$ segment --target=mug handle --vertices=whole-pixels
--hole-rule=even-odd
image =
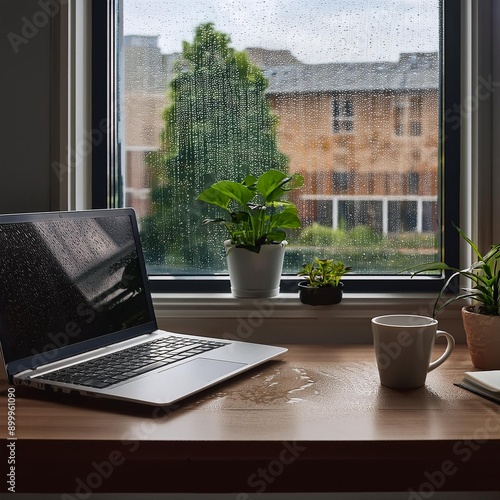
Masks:
[[[455,345],[455,341],[454,337],[450,334],[444,331],[438,330],[436,333],[436,338],[443,336],[447,338],[447,346],[445,352],[436,360],[430,363],[428,371],[429,372],[441,365],[445,360],[449,357],[453,350]]]

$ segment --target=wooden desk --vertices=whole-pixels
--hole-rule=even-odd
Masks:
[[[160,409],[137,407],[122,403],[80,398],[64,398],[16,389],[16,492],[63,492],[84,495],[90,492],[234,492],[237,500],[248,499],[255,492],[304,491],[423,491],[427,496],[415,494],[412,498],[429,498],[429,491],[500,491],[500,406],[453,385],[465,371],[473,369],[465,346],[457,346],[449,361],[428,375],[426,387],[407,391],[393,390],[380,386],[371,346],[292,346],[284,359],[270,363],[185,401],[176,408]],[[4,384],[1,403],[2,438],[6,436],[6,394]],[[4,479],[7,457],[0,458]],[[188,470],[193,479],[186,484],[185,479]],[[1,492],[7,487],[2,479]]]

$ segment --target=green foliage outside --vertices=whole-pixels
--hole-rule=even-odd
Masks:
[[[319,246],[317,247],[336,245],[342,245],[346,244],[346,239],[347,233],[341,229],[333,229],[315,222],[310,226],[303,229],[298,238],[298,243],[307,246]]]
[[[352,268],[354,274],[374,273],[387,274],[393,274],[398,270],[433,260],[439,259],[439,243],[433,233],[421,233],[411,232],[383,235],[367,226],[361,225],[357,226],[352,229],[333,229],[318,223],[314,223],[301,231],[291,242],[288,247],[285,256],[285,271],[291,274],[306,262],[310,262],[316,257],[341,261]]]
[[[184,42],[182,56],[177,65],[176,72],[169,89],[169,106],[163,111],[164,125],[161,137],[161,151],[150,155],[148,160],[152,181],[150,214],[141,221],[141,233],[146,259],[151,266],[166,266],[175,273],[175,268],[202,272],[222,265],[224,255],[214,250],[222,247],[224,228],[207,227],[201,223],[207,214],[205,205],[194,200],[198,194],[217,180],[230,177],[243,178],[250,173],[257,176],[270,169],[286,172],[288,158],[278,150],[276,135],[277,118],[271,111],[264,93],[268,83],[260,68],[251,63],[245,53],[231,49],[229,36],[214,29],[212,23],[205,23],[196,28],[193,43]]]

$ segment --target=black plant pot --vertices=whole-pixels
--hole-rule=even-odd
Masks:
[[[340,303],[342,299],[342,292],[343,284],[341,281],[337,287],[329,285],[322,287],[310,287],[306,281],[298,283],[299,291],[299,296],[302,303],[315,306],[322,305],[330,305]]]

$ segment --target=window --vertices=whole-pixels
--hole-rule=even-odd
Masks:
[[[422,100],[422,96],[411,96],[409,102],[409,112],[410,130],[409,135],[414,136],[418,136],[422,135],[422,122],[421,124],[422,116],[422,106],[423,108]]]
[[[404,135],[403,134],[404,130],[403,121],[404,110],[403,105],[399,102],[395,105],[393,114],[394,120],[394,134],[398,136]]]
[[[332,129],[333,133],[350,132],[354,131],[354,106],[352,98],[333,97],[332,102]]]
[[[411,121],[409,125],[410,129],[409,135],[412,136],[421,136],[422,134],[421,123],[418,121]]]
[[[333,174],[333,193],[336,194],[348,193],[352,184],[353,175],[346,171],[334,171]]]
[[[224,259],[219,247],[224,235],[203,234],[199,226],[204,214],[191,199],[209,182],[224,175],[236,176],[238,172],[214,165],[225,165],[219,154],[229,148],[213,147],[197,133],[211,120],[220,125],[213,138],[234,146],[233,154],[244,152],[249,162],[262,153],[259,160],[287,161],[286,169],[303,173],[307,183],[295,201],[300,209],[304,226],[288,248],[285,273],[293,276],[304,259],[316,254],[332,255],[349,263],[357,273],[371,277],[383,274],[383,279],[369,279],[374,289],[391,288],[391,276],[408,265],[432,258],[441,259],[441,246],[454,236],[439,233],[442,219],[452,220],[457,212],[457,203],[447,198],[443,205],[436,186],[449,187],[439,179],[442,173],[439,111],[445,83],[439,80],[442,49],[440,34],[448,22],[458,22],[453,2],[422,1],[404,16],[429,20],[429,25],[420,25],[414,46],[399,50],[390,58],[385,49],[371,59],[356,44],[356,36],[351,39],[355,51],[314,49],[324,60],[309,60],[304,47],[275,47],[270,39],[288,41],[282,23],[273,22],[276,29],[269,38],[261,42],[256,29],[253,39],[236,43],[245,23],[224,24],[222,11],[207,17],[202,2],[197,2],[200,16],[183,14],[183,7],[166,2],[161,12],[143,14],[150,19],[161,18],[164,26],[160,37],[157,30],[140,32],[148,23],[133,23],[154,3],[137,0],[123,4],[124,33],[119,54],[123,61],[122,86],[123,96],[119,125],[124,123],[122,175],[116,183],[124,198],[120,203],[137,207],[150,275],[169,278],[167,286],[185,286],[190,281],[225,273]],[[273,150],[264,151],[238,146],[240,115],[226,113],[234,103],[226,101],[225,107],[205,109],[195,106],[194,100],[203,94],[197,91],[182,98],[198,113],[190,117],[177,115],[177,124],[167,119],[173,117],[172,93],[177,77],[189,78],[191,67],[183,52],[183,39],[193,47],[195,30],[211,19],[219,19],[212,27],[216,36],[229,37],[236,42],[224,47],[236,50],[251,68],[257,67],[266,79],[265,95],[268,107],[263,116],[276,121]],[[189,141],[187,150],[203,168],[177,169],[177,175],[165,171],[163,163],[177,153],[162,144],[173,123],[178,129],[177,139]],[[400,253],[399,234],[433,231],[433,248]],[[374,34],[371,30],[385,29],[389,15],[395,22],[399,15],[394,2],[379,2],[377,22],[365,22],[363,36],[369,41]],[[335,232],[341,231],[345,237],[333,247],[309,247],[308,236],[317,226]],[[200,19],[183,38],[170,40],[167,34],[177,11],[187,19]],[[458,46],[449,36],[445,45],[447,65],[457,61]],[[420,192],[421,179],[428,179],[436,189],[431,193]],[[326,4],[332,19],[345,2]],[[447,137],[445,148],[459,136],[453,130]],[[215,87],[203,98],[212,99],[222,88]],[[245,135],[258,134],[257,126],[245,129]],[[444,98],[458,100],[455,87]],[[424,27],[434,34],[430,38],[420,36]],[[210,289],[218,289],[214,281],[203,279]],[[418,45],[425,39],[435,44],[431,47]],[[371,246],[368,258],[365,253],[367,240]],[[394,252],[387,264],[388,247]],[[408,280],[408,287],[421,286]],[[232,119],[232,128],[222,126]],[[262,11],[259,3],[254,15]],[[319,23],[315,15],[309,22]]]
[[[410,172],[408,175],[408,194],[414,195],[418,195],[419,193],[419,176],[418,172]]]
[[[406,135],[414,137],[414,136],[422,136],[422,114],[425,110],[427,114],[431,106],[430,102],[426,102],[424,107],[422,96],[410,97],[406,96],[400,97],[396,100],[393,112],[394,128],[394,134],[397,136],[404,136],[406,131]]]
[[[389,225],[388,230],[392,233],[412,232],[416,231],[418,227],[417,220],[417,201],[388,201]]]

